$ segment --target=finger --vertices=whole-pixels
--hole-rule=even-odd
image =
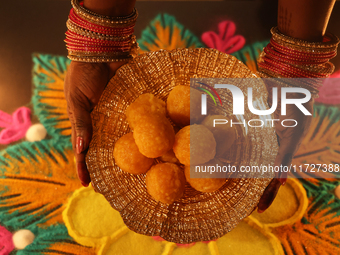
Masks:
[[[77,155],[76,156],[76,161],[78,178],[79,178],[81,182],[84,187],[87,187],[91,181],[89,173],[87,168],[85,159],[86,157],[87,150]]]
[[[85,157],[87,150],[86,151],[79,154],[76,153],[76,142],[77,138],[76,134],[76,130],[73,123],[72,128],[72,144],[75,156],[76,166],[77,174],[79,179],[81,183],[84,187],[87,187],[91,181],[90,178],[90,176],[85,163]]]
[[[274,200],[279,189],[281,185],[280,181],[278,179],[274,178],[267,187],[262,195],[258,204],[258,213],[262,213],[263,212],[271,205]]]
[[[284,131],[280,133],[281,135],[278,140],[279,142],[279,149],[274,163],[277,168],[278,166],[280,170],[279,172],[275,172],[275,178],[278,178],[282,185],[284,185],[287,179],[292,159],[300,144],[301,140],[302,139],[298,136],[301,135],[301,131],[291,127],[286,127]]]
[[[293,156],[292,150],[284,144],[280,144],[282,145],[279,148],[279,150],[275,160],[275,166],[277,166],[280,168],[280,172],[276,173],[276,177],[280,182],[283,185],[285,185],[288,175],[290,167],[290,166]]]
[[[87,151],[92,137],[92,123],[90,113],[85,109],[79,106],[73,109],[74,115],[74,121],[75,143],[76,157],[78,176],[80,180],[84,186],[89,184],[91,180],[88,172],[85,160]]]

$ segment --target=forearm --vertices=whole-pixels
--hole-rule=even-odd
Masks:
[[[321,41],[322,37],[325,33],[326,29],[334,4],[336,0],[279,0],[278,17],[278,29],[284,34],[296,38],[309,41]]]
[[[126,16],[132,13],[136,0],[84,0],[84,7],[92,11],[101,15],[116,17],[121,16]]]

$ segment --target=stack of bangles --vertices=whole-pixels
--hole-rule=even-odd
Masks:
[[[279,83],[283,86],[296,86],[303,87],[309,90],[313,97],[317,97],[318,89],[322,84],[322,79],[314,79],[317,78],[327,78],[334,70],[334,65],[328,61],[335,57],[337,52],[337,47],[339,43],[339,38],[332,34],[328,33],[323,37],[323,42],[309,42],[287,36],[280,33],[277,27],[271,28],[272,37],[269,44],[264,49],[260,56],[258,63],[259,75],[264,78],[310,78],[308,79],[300,79],[297,81],[288,83]]]
[[[136,56],[138,52],[138,46],[134,32],[134,28],[138,14],[135,8],[130,15],[123,17],[111,17],[99,15],[83,7],[83,3],[80,3],[79,0],[72,0],[72,7],[67,21],[66,44],[68,52],[68,58],[74,61],[89,62],[107,62],[122,61]]]

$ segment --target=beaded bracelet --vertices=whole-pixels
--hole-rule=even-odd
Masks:
[[[258,62],[259,71],[258,73],[261,77],[270,78],[327,78],[334,70],[334,65],[328,61],[336,56],[336,52],[339,42],[339,38],[332,34],[328,33],[323,37],[323,42],[309,42],[287,36],[280,33],[277,27],[271,28],[272,38],[268,44],[260,55]],[[288,84],[280,83],[280,86],[297,86],[309,89],[313,97],[317,97],[318,89],[322,84],[321,79],[300,79],[303,80],[293,84]]]
[[[130,15],[121,17],[113,17],[101,15],[95,13],[83,7],[79,0],[71,0],[71,5],[72,3],[73,8],[77,15],[90,22],[96,24],[111,27],[123,26],[127,24],[133,24],[136,22],[138,15],[136,8],[135,7],[133,11]]]
[[[320,52],[329,50],[332,51],[336,50],[337,47],[339,43],[339,38],[336,36],[330,33],[326,33],[323,38],[323,42],[310,42],[290,37],[283,34],[278,30],[278,27],[274,27],[271,29],[272,37],[275,41],[276,41],[285,43],[287,47],[288,46],[298,49],[302,49],[303,52]]]
[[[135,8],[130,15],[122,17],[110,17],[97,14],[83,7],[83,3],[78,0],[71,0],[72,5],[73,7],[70,12],[69,17],[66,23],[68,29],[65,41],[68,52],[68,58],[74,61],[89,62],[110,62],[127,60],[138,55],[138,46],[135,35],[133,35],[135,23],[138,16],[138,12]]]

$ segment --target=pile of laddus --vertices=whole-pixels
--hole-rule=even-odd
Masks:
[[[236,131],[229,127],[214,127],[212,123],[213,119],[225,116],[207,116],[201,115],[200,103],[201,97],[201,92],[187,86],[178,85],[170,92],[166,102],[149,93],[142,94],[127,108],[126,113],[127,122],[133,132],[124,135],[116,142],[113,154],[116,163],[122,170],[131,174],[146,174],[146,185],[148,193],[156,200],[165,203],[170,204],[179,199],[183,196],[186,183],[190,184],[193,188],[201,192],[214,192],[225,184],[226,178],[215,177],[211,175],[206,175],[201,178],[190,178],[190,169],[198,165],[202,166],[210,164],[222,163],[215,157],[223,157],[236,138]]]

